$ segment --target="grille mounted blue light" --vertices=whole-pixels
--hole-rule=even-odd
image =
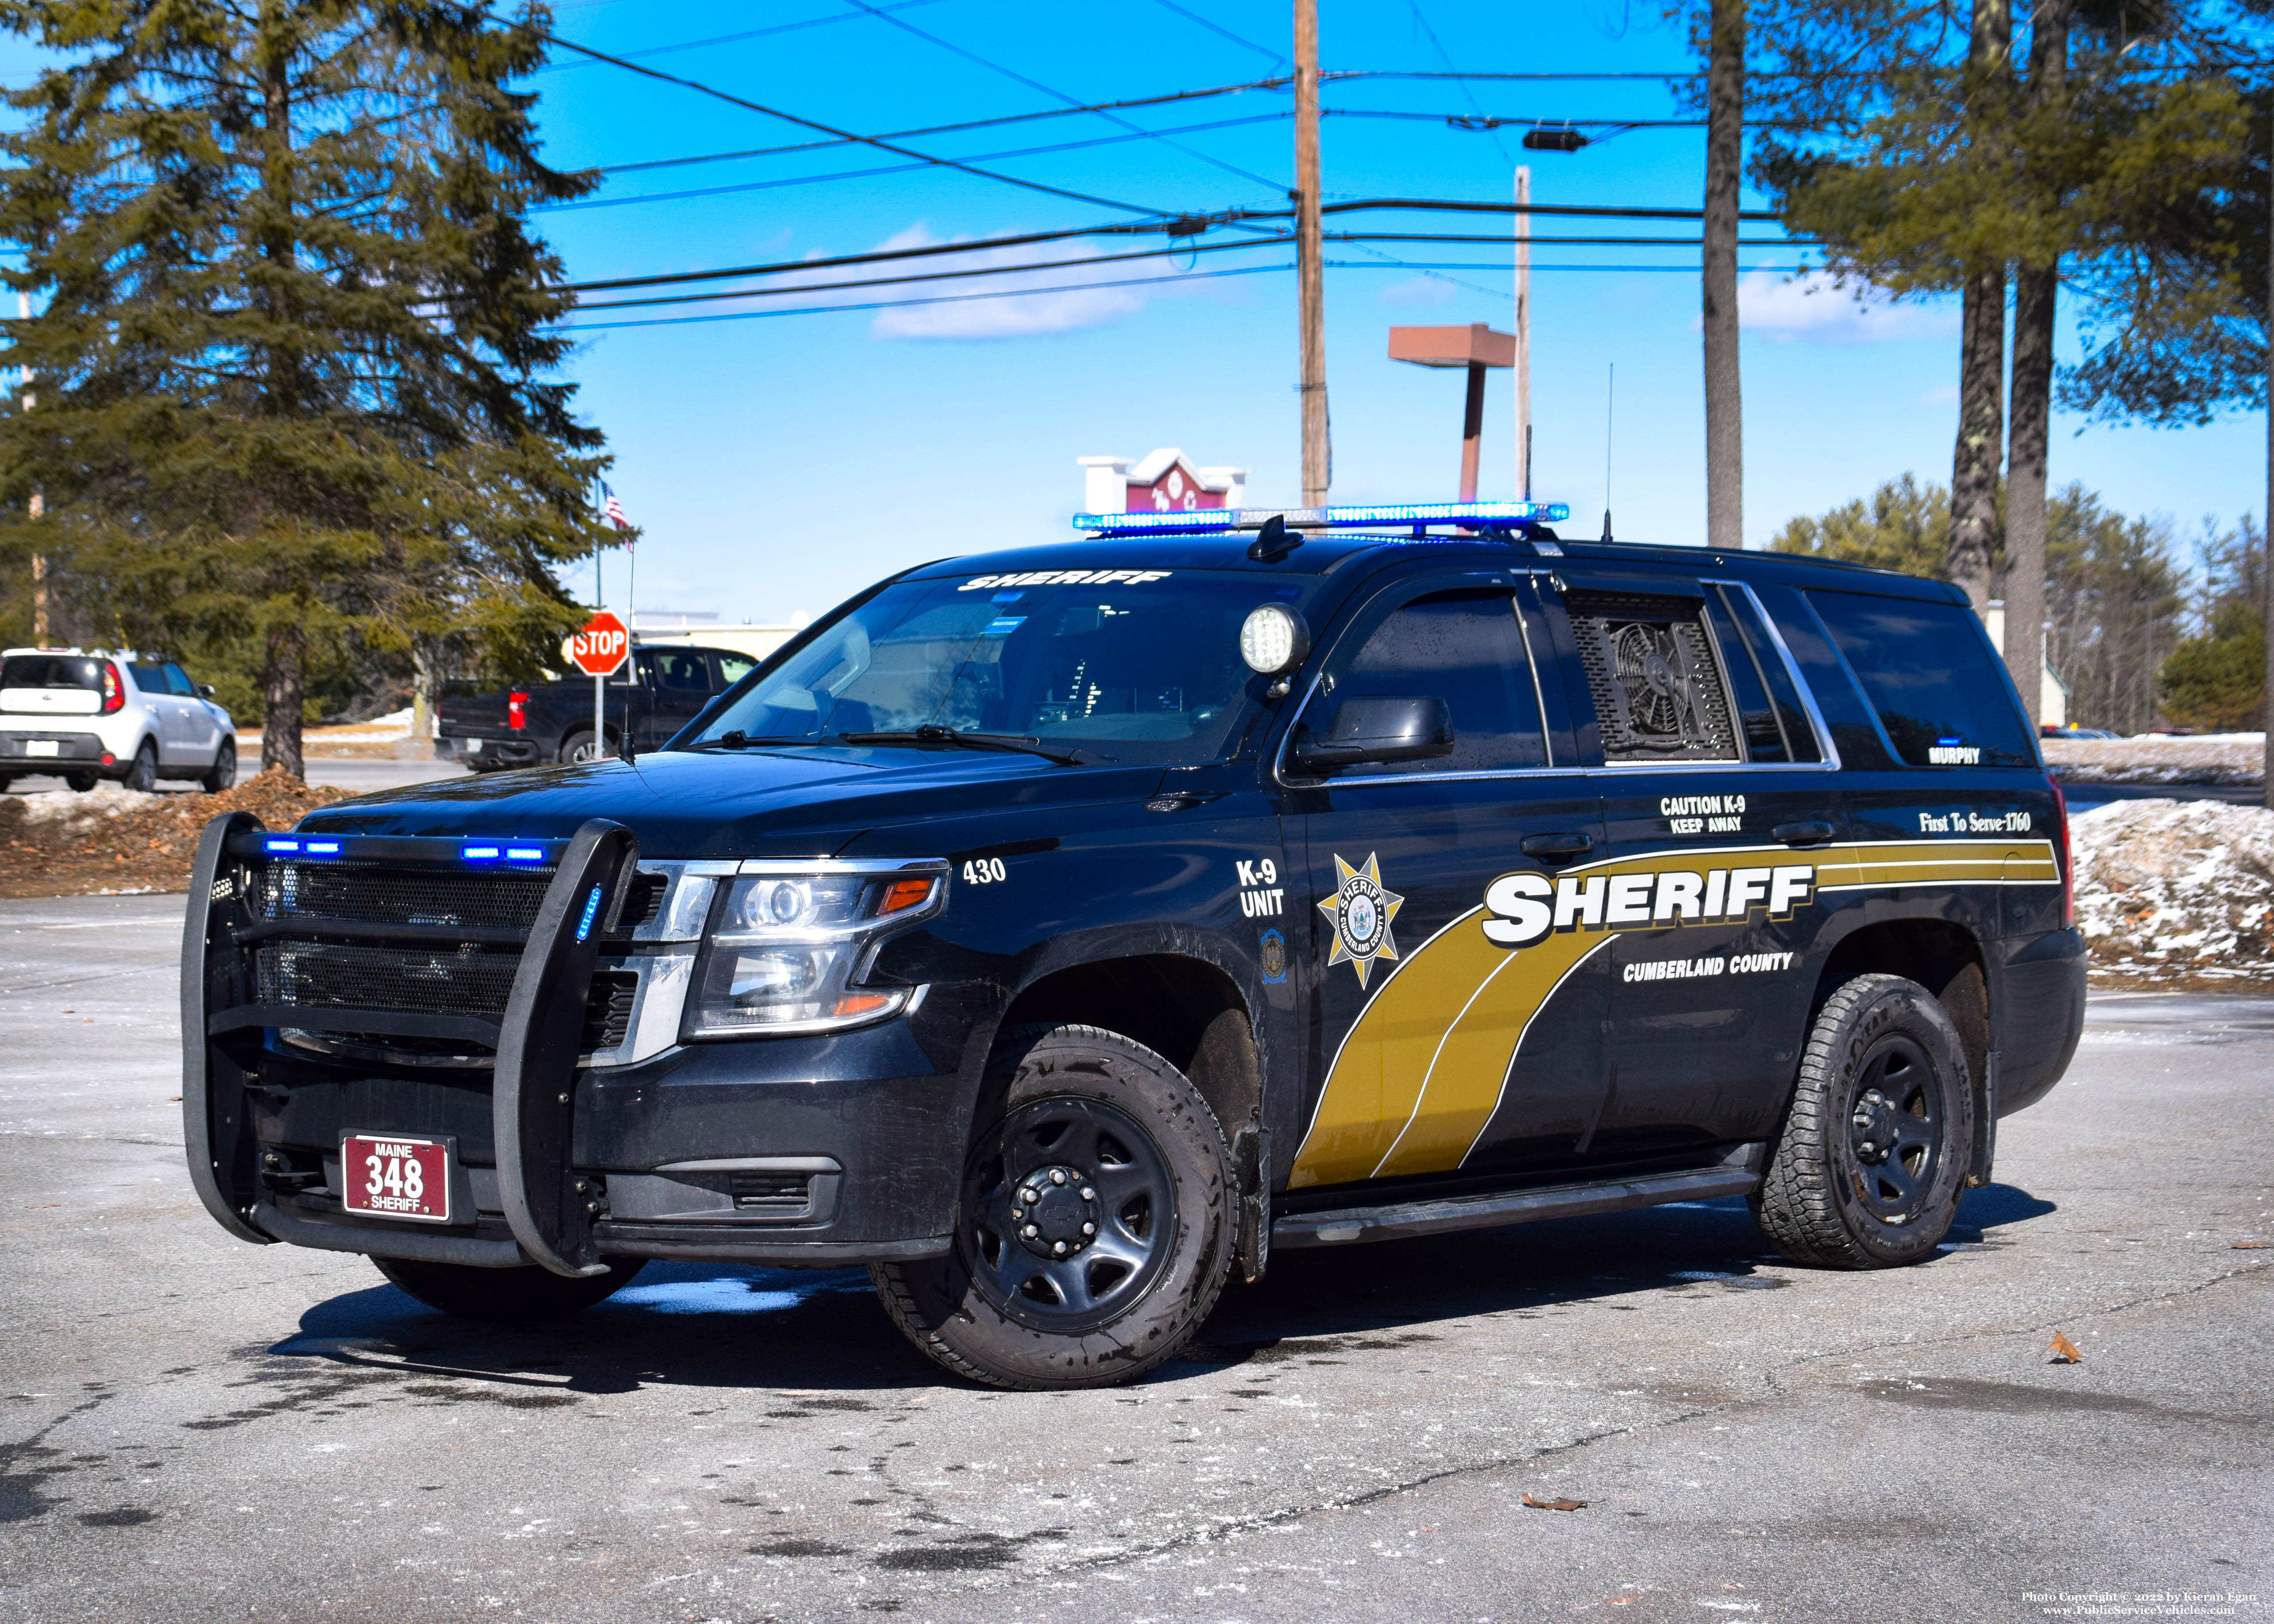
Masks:
[[[274,853],[296,853],[300,851],[302,844],[298,839],[271,838],[263,841],[264,850]]]
[[[602,887],[597,883],[590,888],[576,935],[576,940],[580,944],[587,939],[593,926],[602,897]]]
[[[337,855],[341,851],[341,844],[337,841],[323,841],[311,840],[306,843],[305,850],[310,854],[327,855]]]
[[[1202,534],[1260,529],[1276,516],[1290,530],[1325,530],[1387,526],[1449,526],[1472,529],[1506,528],[1532,523],[1561,523],[1571,516],[1567,504],[1525,502],[1452,503],[1355,506],[1284,510],[1252,508],[1075,515],[1073,528],[1096,534]]]
[[[493,845],[468,846],[462,848],[461,856],[464,861],[482,861],[495,860],[501,856],[502,848]]]
[[[506,849],[505,855],[508,861],[542,861],[546,855],[542,848],[528,846],[510,846]]]

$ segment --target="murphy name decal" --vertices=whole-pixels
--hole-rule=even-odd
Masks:
[[[1896,890],[1907,885],[2058,885],[2060,873],[2049,840],[2013,837],[1999,840],[1921,839],[1853,843],[1811,850],[1812,862],[1795,863],[1783,846],[1651,853],[1558,873],[1516,872],[1492,880],[1480,903],[1391,965],[1337,1049],[1290,1178],[1292,1188],[1457,1169],[1484,1136],[1507,1088],[1522,1086],[1525,1034],[1560,987],[1608,941],[1631,931],[1716,929],[1727,937],[1760,918],[1784,918],[1829,892]],[[1679,959],[1683,970],[1641,970],[1634,981],[1685,979],[1710,974],[1788,973],[1796,964],[1781,950],[1727,953],[1732,944],[1706,937]]]

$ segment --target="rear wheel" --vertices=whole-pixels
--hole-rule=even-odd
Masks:
[[[606,758],[606,752],[595,745],[595,734],[588,729],[568,733],[563,740],[557,758],[563,763],[588,763]]]
[[[1899,976],[1870,974],[1847,981],[1828,998],[1810,1035],[1793,1103],[1760,1188],[1750,1199],[1757,1222],[1767,1238],[1795,1260],[1840,1267],[1881,1267],[1916,1262],[1933,1254],[1954,1219],[1974,1138],[1974,1097],[1963,1049],[1951,1017],[1924,987]]]
[[[224,739],[218,748],[213,766],[200,779],[200,786],[206,793],[217,793],[230,788],[236,781],[237,766],[234,741]]]
[[[134,756],[122,781],[124,788],[138,793],[148,793],[154,792],[157,772],[157,757],[154,745],[146,738],[138,747]]]
[[[949,1370],[995,1386],[1035,1389],[1097,1387],[1134,1377],[1174,1355],[1212,1308],[1230,1270],[1230,1154],[1213,1113],[1182,1072],[1144,1046],[1098,1028],[1069,1025],[1018,1028],[999,1044],[990,1078],[1002,1091],[998,1116],[977,1135],[967,1162],[953,1247],[948,1257],[916,1265],[873,1265],[870,1274],[889,1314],[917,1346]]]
[[[644,1259],[611,1261],[606,1274],[574,1280],[536,1267],[490,1268],[374,1256],[372,1261],[392,1283],[423,1304],[456,1317],[494,1323],[510,1323],[558,1318],[593,1306],[631,1282],[645,1265]]]

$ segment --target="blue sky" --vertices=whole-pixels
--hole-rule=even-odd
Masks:
[[[1179,446],[1198,463],[1249,466],[1251,502],[1292,505],[1299,492],[1294,278],[1286,248],[1263,248],[1186,262],[1214,275],[1136,288],[1085,285],[1178,270],[1166,258],[1027,277],[1073,293],[590,331],[571,365],[583,413],[606,432],[618,462],[610,482],[648,537],[639,548],[636,605],[775,620],[820,611],[885,571],[943,554],[1065,538],[1082,490],[1075,458]],[[561,0],[554,26],[562,37],[621,55],[767,31],[637,59],[798,115],[868,134],[1239,82],[1284,71],[1290,8],[1257,0],[1097,0],[1078,7],[1018,0]],[[1540,247],[1534,253],[1535,494],[1572,504],[1571,533],[1600,532],[1607,478],[1622,538],[1691,543],[1703,536],[1702,417],[1695,251]],[[897,161],[843,147],[617,174],[589,206],[546,214],[539,222],[579,280],[786,260],[1096,223],[1128,215],[943,169],[815,181]],[[1765,271],[1745,287],[1745,534],[1759,546],[1793,514],[1818,511],[1907,471],[1946,483],[1955,419],[1956,312],[1943,302],[1870,311]],[[1590,119],[1678,117],[1663,87],[1646,82],[1471,83],[1387,77],[1329,85],[1322,139],[1327,197],[1507,198],[1515,162],[1530,162],[1536,200],[1696,207],[1702,184],[1702,131],[1636,129],[1571,154],[1522,153],[1517,132],[1454,130],[1449,115]],[[1327,335],[1337,500],[1445,500],[1456,492],[1460,406],[1458,377],[1387,360],[1392,323],[1510,323],[1510,252],[1498,244],[1329,248]],[[1286,92],[1255,91],[1127,113],[1131,124],[1173,135],[981,162],[979,155],[1126,133],[1091,115],[904,142],[1036,182],[1168,211],[1283,207],[1293,155]],[[1321,0],[1321,59],[1328,70],[1628,74],[1687,71],[1686,42],[1649,5],[1588,0],[1577,6]],[[774,118],[567,56],[535,79],[549,157],[564,166],[638,163],[817,139]],[[2252,413],[2198,431],[2057,427],[2052,479],[2082,479],[2121,511],[2232,521],[2264,497],[2264,420]],[[1489,389],[1481,493],[1514,494],[1511,393],[1502,372]],[[1372,229],[1506,233],[1506,216],[1349,216]],[[841,304],[1018,285],[985,280],[828,297]],[[1146,244],[1095,240],[1019,252],[1058,259]],[[608,319],[734,312],[746,305],[612,312]],[[1749,250],[1745,265],[1794,267],[1793,250]],[[639,194],[748,186],[706,197],[621,203]],[[621,554],[610,554],[608,599],[624,607]],[[1587,224],[1540,222],[1539,233],[1607,234]],[[1615,410],[1606,433],[1606,375],[1615,366]],[[1394,259],[1473,267],[1419,271]],[[1663,266],[1611,273],[1557,266]]]

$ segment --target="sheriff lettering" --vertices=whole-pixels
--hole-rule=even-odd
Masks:
[[[1745,921],[1758,907],[1773,918],[1784,918],[1813,898],[1815,866],[1801,864],[1560,876],[1531,871],[1503,875],[1487,888],[1483,931],[1487,939],[1502,947],[1519,948],[1540,942],[1554,932],[1612,930]]]

